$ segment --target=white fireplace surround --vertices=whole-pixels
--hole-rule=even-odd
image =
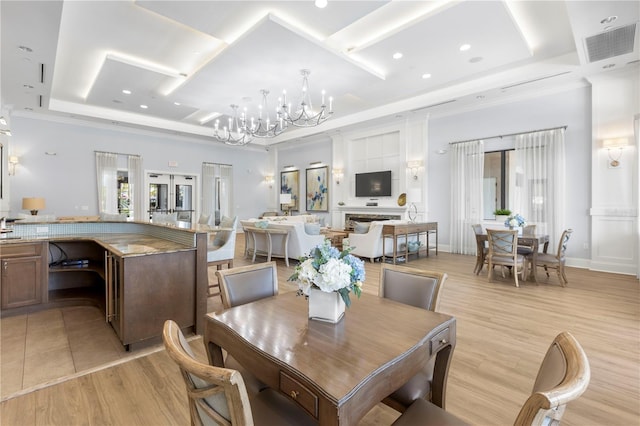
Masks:
[[[341,206],[338,208],[341,213],[341,222],[340,226],[345,229],[347,224],[346,217],[348,215],[372,216],[369,220],[377,220],[373,216],[393,216],[385,219],[401,219],[405,218],[407,210],[406,206],[399,207],[389,206]]]

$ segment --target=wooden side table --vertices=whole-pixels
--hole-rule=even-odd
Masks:
[[[343,239],[348,237],[348,232],[343,230],[323,229],[320,233],[326,236],[326,238],[330,240],[332,245],[342,252],[343,249]]]

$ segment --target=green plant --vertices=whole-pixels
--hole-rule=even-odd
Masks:
[[[499,216],[509,216],[511,215],[511,211],[508,209],[497,209],[494,211],[494,215]]]

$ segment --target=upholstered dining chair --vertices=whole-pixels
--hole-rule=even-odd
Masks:
[[[215,271],[220,285],[222,302],[224,309],[258,300],[264,298],[278,295],[277,265],[275,261],[256,264]]]
[[[529,245],[518,245],[518,251],[517,249],[518,254],[524,255],[525,256],[532,253],[533,251],[533,247]],[[537,225],[533,224],[531,225],[527,225],[523,227],[523,230],[522,235],[525,236],[535,235],[536,226]]]
[[[524,403],[514,423],[515,426],[528,426],[559,425],[568,403],[575,400],[583,394],[589,385],[590,377],[590,368],[588,359],[583,349],[577,340],[569,332],[561,332],[552,342],[542,362],[533,387],[532,393]],[[436,425],[442,426],[449,425],[462,425],[467,423],[424,399],[418,399],[393,423],[393,426]]]
[[[207,267],[216,266],[216,270],[221,270],[225,264],[228,268],[233,268],[233,262],[235,254],[236,233],[238,218],[236,217],[233,218],[223,217],[220,223],[220,230],[217,231],[212,241],[208,242],[207,255]],[[220,287],[219,282],[210,282],[208,287],[209,289],[208,296],[220,296]]]
[[[447,277],[447,273],[442,273],[382,263],[380,271],[379,296],[390,299],[406,304],[435,312],[439,306],[440,294]],[[386,405],[400,412],[405,411],[415,399],[432,397],[432,386],[434,371],[435,359],[432,359],[421,371],[412,377],[405,384],[383,400]],[[440,400],[444,402],[444,389],[437,390]]]
[[[212,366],[198,361],[176,322],[167,319],[163,329],[163,342],[169,356],[179,367],[185,383],[188,397],[191,424],[196,426],[216,424],[221,425],[306,425],[314,425],[318,423],[302,409],[275,390],[268,388],[254,394],[248,392],[240,372],[231,369]]]
[[[568,281],[566,277],[564,268],[565,266],[565,254],[568,242],[573,231],[572,229],[568,229],[562,232],[557,251],[555,254],[545,253],[537,253],[537,258],[536,263],[537,267],[543,267],[548,277],[550,276],[548,269],[555,269],[557,273],[559,281],[564,288],[567,285]],[[531,253],[528,257],[534,256]]]
[[[518,230],[497,230],[487,229],[489,247],[487,257],[489,271],[488,276],[489,282],[493,281],[494,266],[499,265],[512,267],[512,272],[514,276],[515,286],[519,287],[518,277],[519,273],[524,281],[526,272],[526,260],[524,256],[517,253]],[[502,271],[504,278],[504,268]]]
[[[480,237],[483,233],[482,224],[474,224],[471,225],[475,235],[476,241],[476,264],[474,268],[474,273],[478,276],[484,266],[487,262],[487,258],[488,248],[485,240]]]

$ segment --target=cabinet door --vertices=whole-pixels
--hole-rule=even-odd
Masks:
[[[1,305],[2,309],[6,309],[35,304],[42,303],[42,261],[40,256],[30,256],[32,257],[8,258],[2,260],[2,274]]]

